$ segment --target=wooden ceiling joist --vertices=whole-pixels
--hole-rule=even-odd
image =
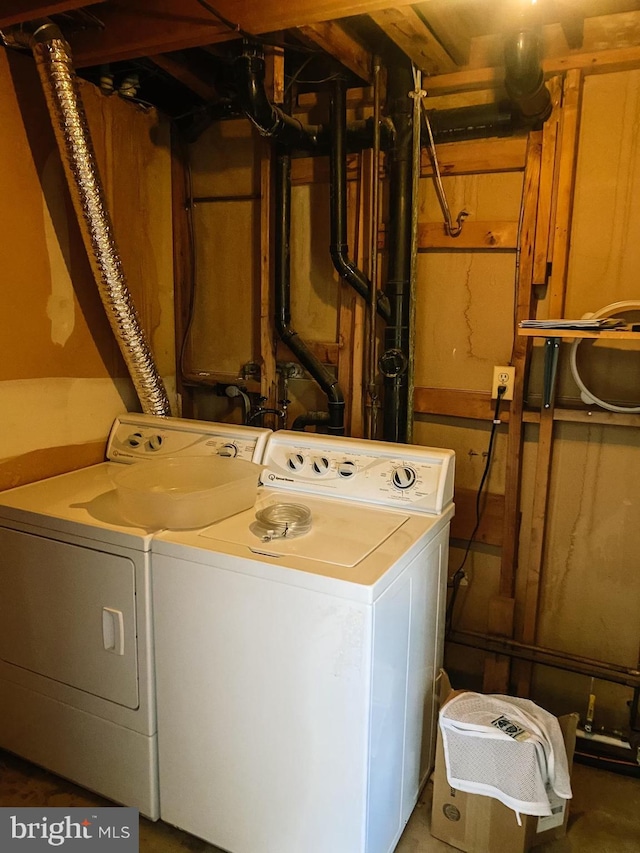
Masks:
[[[410,7],[386,9],[369,15],[372,19],[401,50],[408,56],[417,67],[427,74],[441,74],[454,71],[457,65],[431,32],[421,17]]]
[[[239,32],[221,21],[195,0],[109,0],[99,6],[99,16],[104,24],[104,30],[85,30],[74,35],[72,41],[76,65],[81,66],[170,52],[190,47],[201,46],[239,37]],[[216,0],[214,5],[219,14],[245,32],[256,35],[314,24],[384,9],[390,0],[298,0],[294,3],[284,3],[279,0]],[[410,5],[411,0],[393,0],[396,6]]]
[[[0,28],[11,26],[61,13],[96,4],[100,0],[60,0],[49,2],[43,2],[43,0],[14,0],[9,4],[1,4],[5,7],[10,5],[10,8],[0,8]]]
[[[203,79],[202,75],[196,71],[184,57],[168,54],[159,54],[148,57],[152,62],[197,95],[207,102],[212,103],[218,102],[220,98],[215,86]]]
[[[460,3],[453,3],[449,0],[429,0],[429,2],[420,3],[415,6],[417,10],[428,23],[429,28],[458,66],[463,66],[469,63],[470,50],[472,38],[477,34],[477,23],[467,7],[461,8]]]
[[[370,53],[338,23],[329,21],[301,27],[297,30],[305,41],[309,41],[320,47],[363,80],[370,83],[372,78],[372,58]]]

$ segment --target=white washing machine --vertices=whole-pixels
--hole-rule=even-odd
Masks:
[[[152,541],[161,806],[161,818],[232,853],[388,853],[395,848],[432,765],[436,722],[434,680],[442,662],[449,528],[453,510],[454,453],[445,450],[282,431],[267,440],[257,507],[198,531],[161,533]],[[255,513],[267,509],[266,523],[259,523]]]
[[[159,817],[156,719],[150,581],[150,547],[153,531],[130,526],[119,515],[110,474],[122,463],[176,455],[235,455],[252,460],[261,457],[268,430],[132,414],[116,419],[108,441],[106,462],[0,493],[0,746],[123,805],[133,806],[152,819]]]

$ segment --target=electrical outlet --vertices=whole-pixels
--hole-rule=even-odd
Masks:
[[[498,386],[506,386],[506,392],[502,395],[502,399],[509,400],[513,399],[515,377],[515,368],[512,366],[495,366],[493,374],[493,382],[492,386],[491,399],[497,399],[498,395]]]

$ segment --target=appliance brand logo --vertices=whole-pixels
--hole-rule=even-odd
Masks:
[[[0,808],[0,850],[4,853],[51,850],[51,848],[80,852],[109,851],[116,853],[138,853],[138,810],[133,808],[101,808],[89,810],[78,808],[6,808]]]
[[[269,481],[276,481],[292,483],[295,482],[293,478],[287,477],[283,477],[269,472],[268,477]]]

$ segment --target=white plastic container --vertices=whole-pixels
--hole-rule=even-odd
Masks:
[[[252,507],[255,503],[260,472],[263,466],[241,459],[214,456],[205,458],[187,457],[165,458],[124,467],[112,475],[121,516],[127,521],[137,526],[152,529],[187,529],[203,527]]]

